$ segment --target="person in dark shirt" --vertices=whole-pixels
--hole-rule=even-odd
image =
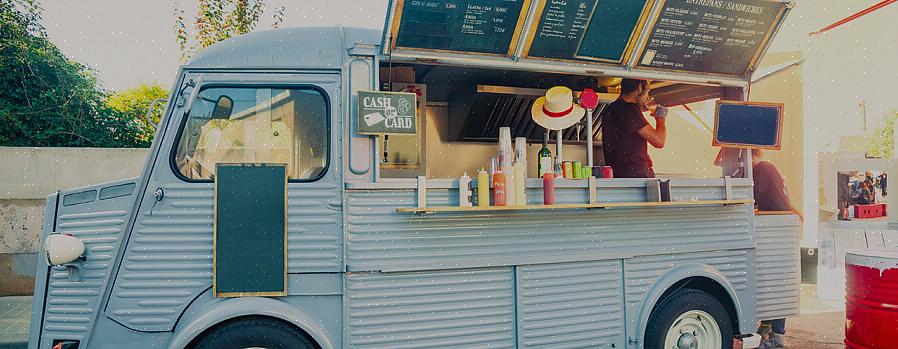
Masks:
[[[855,205],[866,205],[874,203],[875,195],[872,190],[872,185],[868,180],[864,180],[859,186],[858,195],[855,199]]]
[[[656,121],[656,127],[652,127],[643,116],[643,110],[647,110],[646,104],[651,101],[649,95],[650,85],[648,81],[643,80],[623,79],[621,86],[621,93],[619,98],[604,109],[601,116],[602,124],[603,149],[606,165],[611,166],[615,177],[626,178],[649,178],[654,177],[651,159],[647,151],[648,142],[656,148],[663,148],[666,140],[666,121],[667,109],[659,105],[652,114]]]
[[[752,149],[752,170],[754,185],[754,195],[756,208],[760,211],[790,211],[794,213],[803,221],[803,216],[792,204],[788,191],[785,185],[784,178],[772,163],[762,160],[763,155],[761,149]],[[763,322],[759,333],[770,331],[771,332],[760,348],[764,349],[785,348],[785,319],[776,319]]]
[[[763,152],[759,149],[752,149],[752,163],[754,186],[755,207],[760,211],[789,211],[793,212],[803,219],[803,217],[798,210],[793,207],[783,177],[778,170],[772,163],[763,160]]]

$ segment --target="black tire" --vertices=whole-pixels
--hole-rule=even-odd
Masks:
[[[710,315],[716,323],[719,328],[722,339],[722,349],[731,349],[733,345],[733,332],[732,324],[729,314],[721,303],[711,295],[703,291],[691,289],[681,289],[674,292],[660,302],[653,310],[646,327],[644,349],[664,349],[664,342],[666,334],[679,316],[693,310],[700,310]]]
[[[193,341],[189,348],[198,349],[242,349],[255,347],[273,349],[319,349],[318,345],[306,334],[290,324],[280,320],[263,317],[244,317],[225,322],[204,333],[201,337]]]

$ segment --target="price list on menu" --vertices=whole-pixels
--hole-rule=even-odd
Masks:
[[[646,0],[547,0],[544,4],[527,56],[532,57],[577,60],[603,60],[619,62],[627,46],[645,8]]]
[[[578,51],[578,56],[619,62],[624,54],[645,10],[647,0],[601,0],[594,13]]]
[[[528,55],[532,57],[571,59],[575,57],[580,42],[595,8],[597,0],[548,0],[545,4]]]
[[[777,1],[742,0],[738,1],[710,0],[668,0],[663,7],[639,60],[639,66],[676,70],[712,73],[739,76],[746,72],[784,12],[785,3]]]
[[[396,36],[396,47],[494,54],[505,54],[509,51],[514,34],[517,29],[523,5],[525,0],[403,0],[399,27]]]

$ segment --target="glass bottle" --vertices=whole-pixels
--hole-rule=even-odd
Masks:
[[[553,171],[554,169],[552,154],[548,147],[548,132],[543,134],[542,147],[538,154],[538,170],[539,178],[543,177],[544,173]]]

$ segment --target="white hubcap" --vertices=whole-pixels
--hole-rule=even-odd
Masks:
[[[673,323],[667,332],[664,343],[664,349],[720,349],[722,346],[722,338],[720,329],[714,318],[709,314],[703,311],[697,310],[692,310],[680,315]]]

